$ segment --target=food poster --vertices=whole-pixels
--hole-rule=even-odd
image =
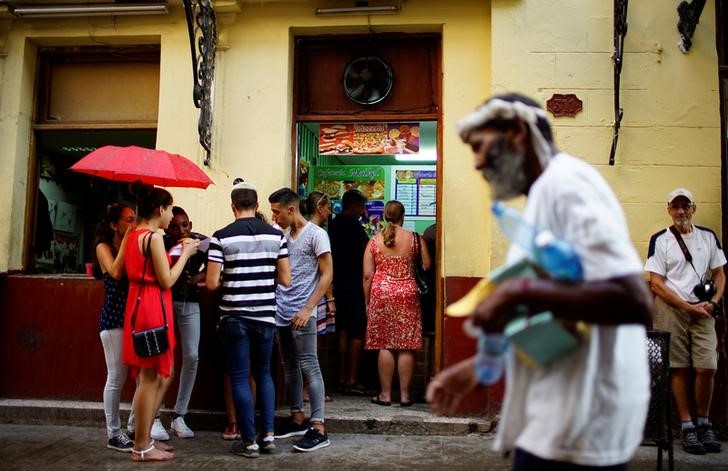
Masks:
[[[367,234],[370,238],[374,236],[379,232],[384,229],[384,208],[385,204],[384,201],[367,201],[366,206],[367,216],[363,226]]]
[[[319,130],[319,154],[328,155],[343,155],[360,154],[364,155],[377,154],[418,154],[420,146],[420,132],[419,123],[358,123],[356,124],[322,124]]]
[[[332,200],[340,200],[345,192],[351,189],[356,189],[360,191],[370,200],[383,200],[385,196],[385,168],[378,166],[334,166],[330,167],[313,167],[313,190],[322,192]]]
[[[405,207],[407,216],[412,217],[435,217],[436,209],[436,171],[434,167],[430,166],[423,166],[421,167],[393,168],[393,176],[394,198],[400,201]]]

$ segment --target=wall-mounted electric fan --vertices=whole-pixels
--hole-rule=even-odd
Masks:
[[[364,56],[356,59],[349,63],[344,72],[343,84],[346,95],[354,102],[364,105],[370,105],[378,103],[385,99],[391,92],[393,86],[394,78],[391,68],[380,58],[371,56]]]

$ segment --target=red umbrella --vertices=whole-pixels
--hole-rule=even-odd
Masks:
[[[168,187],[189,187],[205,189],[212,181],[196,164],[181,155],[135,146],[121,147],[108,145],[97,149],[85,156],[70,168],[71,170],[96,176],[115,181],[130,182],[141,180],[143,183]]]

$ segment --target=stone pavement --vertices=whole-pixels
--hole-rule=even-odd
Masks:
[[[229,452],[230,442],[221,440],[219,432],[198,432],[196,438],[185,440],[174,438],[169,443],[176,447],[177,459],[171,462],[139,464],[131,462],[129,454],[105,449],[105,429],[98,427],[80,427],[41,425],[0,425],[0,470],[47,470],[188,469],[225,469],[280,470],[294,469],[321,470],[409,470],[510,470],[510,461],[490,450],[492,434],[469,434],[461,436],[435,436],[331,433],[331,447],[308,453],[295,453],[291,451],[292,438],[277,441],[278,449],[272,454],[250,459],[234,455]],[[728,469],[727,453],[698,456],[688,455],[676,448],[676,470],[694,470],[707,471]],[[655,448],[642,447],[630,465],[629,470],[655,470]]]

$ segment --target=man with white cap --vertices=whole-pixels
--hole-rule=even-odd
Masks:
[[[210,291],[222,286],[222,297],[219,305],[220,317],[218,330],[222,338],[224,355],[231,382],[233,397],[242,440],[234,442],[231,449],[233,453],[250,458],[259,456],[260,451],[270,453],[274,448],[274,423],[275,393],[270,366],[275,333],[276,284],[290,286],[291,276],[286,238],[281,232],[257,218],[258,198],[254,185],[242,181],[235,184],[231,193],[231,206],[235,221],[214,233],[209,246],[206,285]],[[256,443],[256,433],[253,397],[248,383],[251,370],[257,386],[257,401],[260,407],[260,444]]]
[[[649,398],[649,375],[645,344],[645,327],[651,320],[651,302],[648,289],[642,277],[642,263],[629,238],[625,217],[616,197],[600,174],[588,164],[556,149],[545,113],[537,102],[514,93],[491,98],[459,123],[460,136],[472,149],[478,169],[489,183],[493,199],[510,199],[520,195],[529,197],[522,218],[540,230],[550,230],[557,238],[570,243],[581,258],[585,281],[569,283],[553,279],[512,278],[502,282],[477,307],[472,316],[473,323],[488,332],[500,332],[513,317],[517,306],[524,306],[533,314],[550,310],[557,319],[591,323],[590,335],[579,348],[546,367],[532,368],[516,356],[512,348],[506,354],[506,390],[494,447],[502,452],[515,451],[513,470],[592,469],[624,470],[641,441]],[[437,413],[452,413],[461,397],[475,388],[474,361],[472,357],[441,372],[428,386],[427,398]],[[522,258],[524,253],[512,244],[508,256],[508,263]]]
[[[682,423],[682,446],[687,453],[702,454],[708,452],[720,452],[721,446],[709,420],[709,414],[717,365],[717,339],[714,316],[719,314],[719,305],[725,286],[725,275],[723,269],[726,259],[716,235],[712,230],[691,224],[697,208],[693,194],[685,188],[677,188],[667,195],[667,210],[674,224],[651,237],[645,270],[649,272],[651,289],[656,295],[655,303],[656,311],[654,328],[670,332],[670,366],[672,370],[672,389]],[[691,391],[693,391],[697,417],[694,424],[691,414],[690,407]],[[695,384],[691,385],[689,370],[692,366],[695,370]]]

